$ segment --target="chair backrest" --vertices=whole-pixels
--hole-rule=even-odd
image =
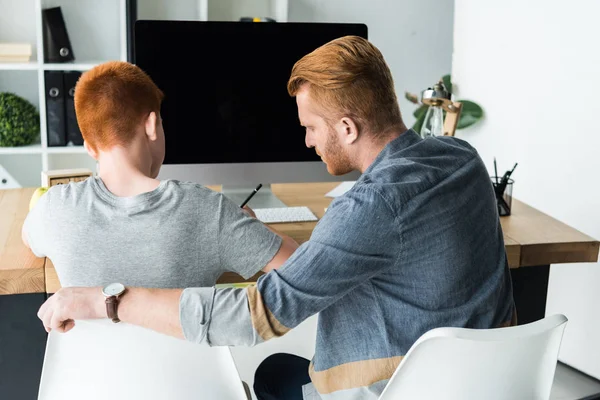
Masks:
[[[108,320],[78,321],[71,331],[64,334],[49,332],[40,385],[38,400],[72,400],[161,399],[195,399],[246,400],[246,392],[228,347],[211,347],[188,342],[124,323],[115,324]]]
[[[567,319],[564,315],[558,314],[525,325],[494,329],[438,328],[431,330],[420,337],[407,353],[384,389],[379,400],[429,399],[462,400],[478,399],[495,400],[549,400],[560,346]]]

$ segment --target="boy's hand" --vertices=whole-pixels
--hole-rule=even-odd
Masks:
[[[248,206],[247,205],[243,207],[243,210],[252,217],[256,219],[256,215],[252,209]]]

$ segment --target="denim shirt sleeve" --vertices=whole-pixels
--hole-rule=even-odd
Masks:
[[[375,190],[365,185],[356,185],[353,189],[334,201],[314,230],[310,240],[302,245],[280,269],[261,277],[258,283],[258,289],[267,308],[272,312],[274,317],[286,327],[293,328],[309,317],[323,310],[372,277],[393,266],[398,259],[398,246],[389,246],[390,242],[397,243],[402,240],[395,213],[382,196]]]
[[[211,345],[242,345],[251,346],[282,335],[309,317],[325,309],[356,287],[384,270],[392,267],[398,258],[397,252],[398,246],[389,246],[390,241],[401,241],[394,212],[377,191],[364,187],[355,187],[343,196],[335,200],[314,230],[311,239],[302,245],[279,270],[273,270],[259,279],[257,285],[244,289],[187,289],[183,292],[180,304],[180,317],[186,339]]]

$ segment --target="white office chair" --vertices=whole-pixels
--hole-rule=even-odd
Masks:
[[[157,399],[197,400],[201,399],[238,400],[249,400],[228,347],[209,347],[188,342],[124,323],[115,324],[108,320],[78,321],[72,331],[63,333],[49,332],[40,385],[38,400],[116,400]]]
[[[459,400],[481,399],[492,400],[549,400],[560,346],[567,319],[564,315],[557,314],[532,323],[520,326],[483,330],[460,328],[441,328],[433,329],[421,336],[408,352],[389,381],[378,400],[432,399]]]

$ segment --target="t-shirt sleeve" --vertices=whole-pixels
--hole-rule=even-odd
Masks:
[[[219,223],[218,242],[221,265],[224,269],[237,273],[246,279],[251,277],[265,267],[277,253],[282,243],[282,238],[270,230],[261,222],[251,217],[224,195],[220,195],[219,208]]]
[[[50,211],[49,202],[50,204],[50,196],[48,191],[45,194],[41,196],[36,204],[26,217],[23,227],[24,232],[32,252],[38,257],[47,257],[47,244],[46,223],[48,215]]]

